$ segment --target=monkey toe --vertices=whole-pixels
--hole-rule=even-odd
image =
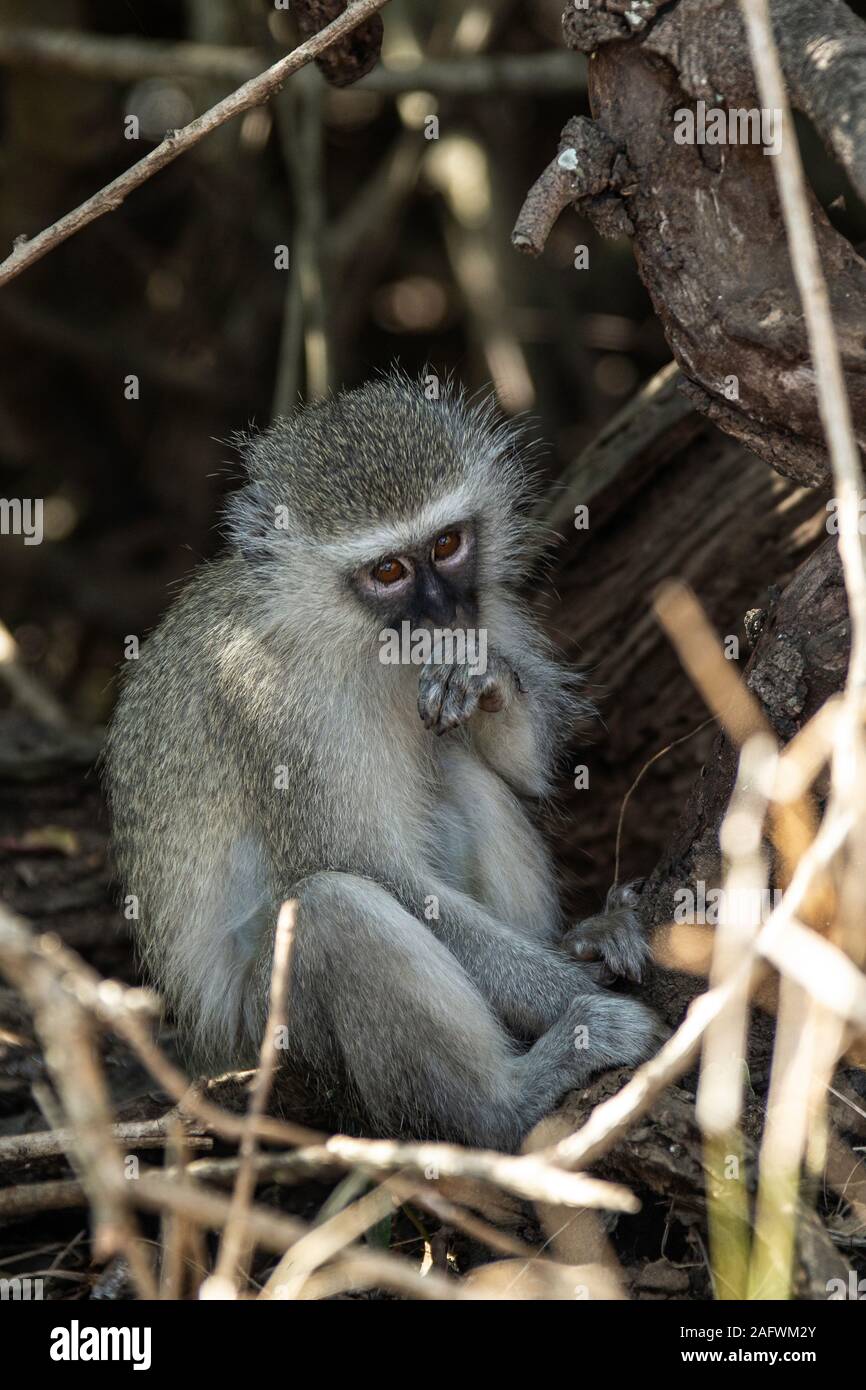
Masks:
[[[600,983],[610,983],[613,978],[624,978],[639,984],[651,955],[638,912],[639,898],[633,884],[610,889],[603,912],[574,925],[566,935],[564,944],[573,958],[583,963],[598,963],[603,969],[598,978]]]
[[[657,1015],[642,1002],[629,997],[602,991],[576,998],[563,1019],[563,1025],[573,1033],[575,1074],[580,1085],[590,1076],[611,1067],[638,1065],[654,1054],[665,1040],[665,1030]]]

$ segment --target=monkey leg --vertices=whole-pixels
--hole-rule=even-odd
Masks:
[[[597,980],[599,969],[595,964],[583,963],[554,945],[517,929],[498,919],[469,896],[437,880],[429,880],[423,891],[434,894],[438,907],[438,917],[430,922],[430,929],[458,961],[495,1012],[511,1031],[523,1039],[539,1038],[561,1017],[573,999],[600,990]]]
[[[557,1022],[529,1051],[521,1054],[454,955],[383,888],[367,878],[322,871],[296,886],[299,909],[294,951],[289,1033],[307,1074],[324,1078],[342,1075],[374,1131],[447,1139],[511,1150],[568,1089],[580,1085],[599,1067],[634,1062],[645,1056],[656,1030],[652,1014],[633,1000],[600,994],[575,1000]]]

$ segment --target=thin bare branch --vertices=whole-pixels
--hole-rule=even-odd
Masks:
[[[103,215],[120,207],[131,192],[227,121],[266,101],[281,89],[288,77],[316,58],[373,14],[384,8],[389,0],[354,0],[339,17],[317,34],[296,47],[292,52],[249,81],[183,128],[169,132],[157,147],[78,207],[32,238],[18,237],[13,251],[0,265],[0,285],[7,283],[63,242]]]
[[[32,1133],[0,1137],[0,1164],[25,1163],[70,1152],[74,1141],[73,1132],[68,1129],[54,1129]],[[172,1124],[178,1118],[176,1112],[170,1111],[160,1117],[150,1120],[114,1124],[111,1128],[112,1136],[117,1143],[128,1148],[162,1148],[168,1144],[172,1136]],[[205,1135],[195,1121],[185,1117],[181,1121],[185,1145],[189,1148],[207,1149],[212,1147],[214,1141]]]
[[[220,1230],[225,1226],[230,1204],[227,1198],[173,1176],[168,1178],[157,1171],[148,1171],[129,1184],[131,1201],[147,1210],[179,1212],[205,1229]],[[422,1277],[404,1257],[354,1248],[351,1253],[360,1287],[383,1287],[414,1297],[435,1300],[460,1298],[461,1294],[450,1282],[432,1271]],[[290,1246],[307,1234],[309,1229],[303,1222],[261,1205],[253,1205],[247,1216],[248,1233],[259,1247],[280,1255]]]
[[[49,688],[21,663],[18,646],[5,624],[0,621],[0,680],[6,687],[14,702],[40,723],[62,733],[69,729],[70,722],[66,712]]]
[[[110,1099],[96,1049],[94,1016],[71,991],[62,986],[46,952],[41,959],[20,947],[20,938],[27,933],[6,910],[0,906],[0,969],[22,994],[31,1009],[44,1051],[46,1063],[55,1083],[72,1133],[71,1155],[94,1212],[94,1247],[97,1257],[109,1258],[121,1251],[126,1257],[133,1277],[143,1297],[156,1297],[156,1286],[153,1271],[126,1200],[129,1184],[124,1182],[121,1155],[112,1132]]]
[[[256,76],[268,60],[261,50],[181,40],[168,43],[150,39],[21,26],[0,26],[0,66],[68,73],[126,83],[149,77],[208,80],[242,83]],[[391,96],[421,89],[441,94],[480,96],[508,92],[552,95],[581,92],[586,85],[584,60],[572,52],[555,51],[529,54],[495,55],[443,61],[427,58],[405,65],[389,67],[382,65],[355,84],[356,88]]]

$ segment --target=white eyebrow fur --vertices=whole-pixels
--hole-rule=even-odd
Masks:
[[[473,489],[464,487],[455,490],[425,507],[409,521],[385,523],[355,537],[325,542],[325,549],[340,565],[353,566],[389,553],[398,553],[421,542],[436,530],[468,517],[477,506],[478,498]]]

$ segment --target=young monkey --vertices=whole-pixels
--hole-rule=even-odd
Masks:
[[[282,901],[298,899],[285,1067],[339,1123],[512,1150],[562,1095],[602,1068],[640,1062],[658,1043],[656,1017],[637,1000],[601,988],[599,967],[638,979],[647,949],[627,894],[602,915],[572,929],[564,948],[554,872],[526,802],[549,795],[555,761],[584,705],[517,595],[538,539],[525,516],[527,473],[514,432],[452,391],[431,401],[420,386],[395,375],[303,410],[243,444],[247,483],[228,502],[229,545],[222,557],[201,567],[148,640],[125,681],[109,735],[106,767],[119,875],[138,903],[137,935],[145,965],[175,1013],[188,1056],[200,1067],[249,1063],[257,1053],[267,1011],[274,924]],[[410,628],[476,629],[487,638],[487,664],[384,664],[382,633]]]

